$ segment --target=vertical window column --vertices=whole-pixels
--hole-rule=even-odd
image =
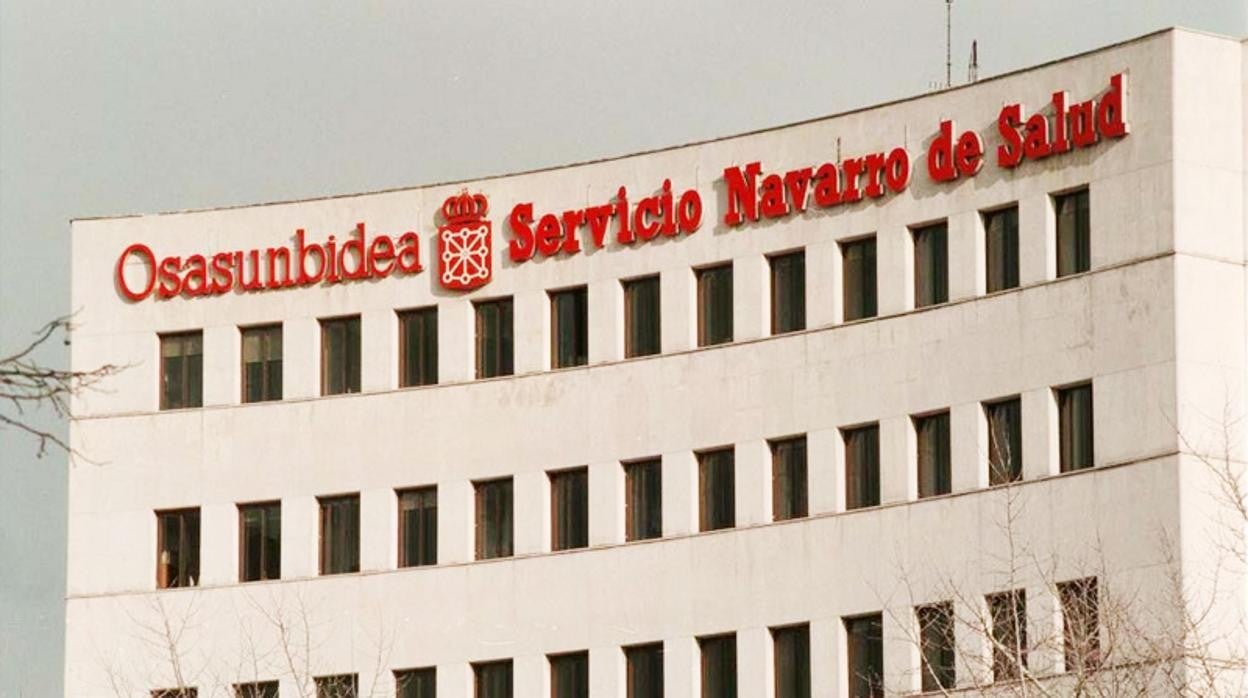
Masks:
[[[240,547],[240,579],[241,582],[281,579],[281,503],[277,501],[239,505]]]
[[[406,567],[433,565],[437,564],[438,511],[436,486],[432,486],[398,491],[399,520],[399,536],[398,567]]]
[[[156,512],[157,526],[157,589],[194,586],[198,584],[200,576],[200,508],[185,509]]]
[[[624,463],[625,483],[625,540],[629,542],[661,537],[663,532],[662,525],[662,464],[660,458]]]
[[[247,403],[282,399],[282,373],[283,361],[282,328],[280,324],[241,328],[242,382],[242,402]]]
[[[159,335],[160,355],[160,409],[176,409],[202,407],[203,383],[203,331]]]
[[[846,510],[875,506],[880,503],[880,473],[879,424],[873,424],[842,430],[845,458],[845,506]]]
[[[436,306],[398,312],[399,332],[399,387],[405,387],[438,384],[438,310]]]
[[[849,689],[848,694],[849,698],[884,698],[883,677],[884,660],[882,628],[882,614],[877,613],[844,619],[847,664],[845,676]]]
[[[734,448],[728,447],[697,454],[699,473],[699,530],[704,532],[735,526],[735,465]]]
[[[1085,384],[1056,389],[1059,425],[1059,464],[1061,473],[1092,467],[1094,463],[1093,439],[1094,435],[1093,404],[1092,383]]]
[[[695,270],[697,293],[697,346],[708,346],[731,342],[734,335],[734,312],[733,265],[727,263]]]
[[[588,309],[588,292],[585,286],[559,291],[549,292],[551,339],[550,353],[552,369],[587,365],[589,352]]]
[[[551,549],[555,551],[587,547],[589,538],[588,532],[589,518],[588,469],[583,467],[549,473],[551,496]]]
[[[514,551],[513,481],[512,477],[475,483],[476,499],[475,549],[477,559],[488,559],[512,556]]]
[[[923,498],[946,494],[952,492],[952,473],[950,431],[950,415],[948,411],[938,413],[914,417],[913,421],[916,438],[917,449],[918,497]]]
[[[509,297],[502,299],[475,303],[475,335],[476,377],[480,379],[512,375],[514,371],[513,299]]]
[[[770,269],[770,334],[775,335],[806,329],[806,290],[805,251],[799,251],[772,256],[768,258]]]
[[[875,317],[878,311],[877,263],[876,237],[873,236],[841,243],[842,299],[842,317],[845,322]]]
[[[361,392],[361,330],[360,315],[321,320],[321,395],[332,395]]]
[[[1061,277],[1090,270],[1090,206],[1088,189],[1084,188],[1067,194],[1055,195],[1053,199],[1056,234],[1056,277]]]
[[[948,231],[946,222],[911,229],[914,247],[914,308],[920,308],[947,302],[949,282],[948,275]]]
[[[320,509],[320,574],[326,575],[358,572],[360,555],[360,498],[358,494],[318,498]]]
[[[655,275],[622,281],[624,301],[624,358],[632,358],[657,354],[661,352],[662,325],[660,276]]]

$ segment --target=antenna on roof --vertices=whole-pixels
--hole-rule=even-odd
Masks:
[[[948,88],[952,87],[951,68],[951,20],[952,4],[953,0],[946,0],[946,82],[945,87]]]
[[[973,83],[978,81],[978,69],[977,40],[973,40],[972,42],[970,62],[968,68],[968,81]]]

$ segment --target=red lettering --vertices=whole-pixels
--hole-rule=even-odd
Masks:
[[[571,210],[563,212],[563,225],[564,231],[563,252],[570,254],[574,254],[580,251],[580,243],[577,234],[577,229],[585,222],[585,215],[583,210]]]
[[[758,161],[746,165],[744,172],[738,167],[732,167],[724,169],[724,179],[727,190],[727,198],[728,208],[724,217],[724,223],[729,226],[737,226],[746,220],[753,221],[758,221],[758,204],[756,190],[756,179],[761,170],[761,165]]]
[[[397,262],[399,270],[405,273],[416,273],[422,270],[419,253],[419,238],[415,232],[407,231],[398,240],[398,251]]]
[[[1005,168],[1013,168],[1021,163],[1023,156],[1022,138],[1018,130],[1021,123],[1022,106],[1018,104],[1004,106],[998,117],[998,129],[1003,141],[1002,145],[998,146],[997,155],[998,166]]]
[[[137,302],[146,298],[152,291],[156,283],[157,275],[155,255],[149,247],[140,243],[134,243],[125,249],[119,258],[116,269],[116,282],[123,295],[131,301]],[[126,259],[132,255],[141,257],[146,268],[147,281],[142,291],[135,292],[128,286],[125,276]]]
[[[793,210],[800,212],[805,212],[807,205],[807,192],[812,176],[812,168],[807,168],[786,172],[784,179],[785,185]]]
[[[910,174],[910,165],[907,151],[903,148],[899,147],[892,150],[887,157],[885,167],[885,183],[894,194],[903,191],[908,185]]]
[[[368,253],[368,264],[370,271],[370,275],[381,278],[387,277],[391,272],[394,265],[395,251],[392,239],[385,235],[380,235],[373,240]]]
[[[561,226],[558,218],[552,214],[546,214],[541,217],[537,224],[536,237],[536,244],[538,252],[544,256],[552,256],[558,252],[561,240]]]
[[[509,224],[513,238],[509,243],[509,257],[516,262],[521,262],[532,258],[535,250],[534,234],[530,225],[533,220],[533,203],[520,203],[514,207],[509,217]]]
[[[953,120],[946,120],[941,122],[938,135],[933,139],[928,151],[927,163],[929,175],[932,180],[938,182],[951,181],[957,177],[954,161],[952,134],[954,130]]]
[[[973,176],[979,172],[982,167],[983,144],[979,134],[974,131],[967,131],[960,136],[956,147],[955,162],[960,176]]]

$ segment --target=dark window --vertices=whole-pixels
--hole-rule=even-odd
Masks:
[[[940,413],[914,418],[914,425],[916,433],[918,477],[918,494],[920,498],[951,493],[950,417],[948,411]]]
[[[395,671],[396,698],[436,698],[436,671],[434,667],[399,671]]]
[[[164,335],[160,335],[161,375],[161,409],[172,409],[198,407],[202,406],[202,385],[203,377],[202,360],[202,331]]]
[[[982,213],[985,232],[986,271],[986,291],[989,293],[1017,287],[1019,283],[1018,206],[1013,206],[1008,208]]]
[[[355,673],[314,678],[316,689],[316,698],[358,698],[358,677]]]
[[[324,575],[357,572],[359,568],[359,495],[349,495],[346,496],[319,498],[320,512],[320,573]]]
[[[560,368],[586,365],[588,361],[588,304],[586,287],[550,292],[551,322],[551,368]]]
[[[511,698],[513,689],[512,670],[512,660],[507,660],[473,664],[475,689],[474,690],[475,698]]]
[[[664,655],[662,642],[625,648],[626,668],[626,698],[664,698]]]
[[[437,563],[437,488],[433,486],[398,491],[399,519],[399,545],[398,566],[403,567],[433,565]]]
[[[921,667],[921,689],[926,692],[954,688],[956,683],[954,620],[952,603],[947,602],[918,607],[916,611],[920,633]]]
[[[1059,413],[1060,455],[1060,472],[1067,472],[1090,467],[1094,464],[1093,443],[1093,408],[1091,383],[1057,390]]]
[[[847,642],[847,676],[849,687],[848,698],[884,698],[883,679],[883,662],[882,617],[880,613],[844,619]]]
[[[877,284],[876,241],[875,237],[841,243],[843,283],[843,314],[845,322],[866,318],[875,317],[877,313]]]
[[[513,375],[513,302],[511,297],[487,302],[475,303],[476,327],[476,378],[486,378]]]
[[[279,698],[279,681],[268,681],[266,682],[257,682],[241,684],[234,685],[234,692],[235,698]]]
[[[734,450],[731,447],[697,454],[699,465],[699,518],[701,531],[710,531],[735,526],[735,471]]]
[[[769,442],[772,457],[773,517],[776,521],[804,517],[808,514],[807,498],[807,459],[806,438],[803,436]]]
[[[157,689],[150,692],[151,698],[198,698],[197,688],[189,687],[184,688],[166,689]]]
[[[282,374],[283,359],[282,338],[282,326],[278,324],[241,329],[242,355],[242,401],[246,403],[276,400],[281,400],[283,383]]]
[[[275,501],[242,505],[238,506],[240,519],[240,581],[276,580],[281,578],[281,503]]]
[[[400,378],[400,387],[431,385],[438,383],[438,314],[436,305],[398,313],[399,326]]]
[[[842,430],[845,448],[846,498],[846,509],[852,509],[875,506],[880,502],[879,427],[875,424],[867,426]]]
[[[653,459],[624,464],[625,476],[625,491],[626,541],[633,541],[662,537],[662,490],[661,459]]]
[[[156,512],[158,531],[158,553],[157,582],[158,588],[170,588],[196,586],[199,580],[200,552],[200,508],[186,509]]]
[[[1092,577],[1057,584],[1062,608],[1065,664],[1066,671],[1081,673],[1099,668],[1101,660],[1099,630],[1099,604],[1097,578]]]
[[[1026,598],[1023,589],[990,595],[987,599],[991,623],[993,651],[992,665],[994,681],[1016,680],[1022,677],[1022,669],[1027,666],[1027,635]]]
[[[513,553],[513,482],[511,478],[476,483],[476,559],[487,559],[503,557],[510,557]]]
[[[1078,191],[1053,197],[1056,222],[1057,256],[1057,277],[1088,271],[1090,267],[1090,222],[1088,189],[1083,189]]]
[[[340,318],[326,319],[320,320],[322,339],[322,395],[330,395],[359,392],[361,384],[361,328],[359,315]]]
[[[730,342],[733,338],[733,275],[731,262],[720,265],[696,270],[697,286],[698,346],[707,346]]]
[[[1019,397],[984,404],[988,433],[988,449],[989,485],[993,486],[1021,480],[1023,475],[1022,464],[1022,446],[1021,403]]]
[[[769,257],[771,273],[771,334],[778,334],[805,329],[805,258],[803,251]]]
[[[735,634],[698,638],[701,657],[701,698],[737,698],[737,675],[736,638]]]
[[[915,296],[914,303],[917,308],[943,303],[948,300],[948,276],[947,225],[944,222],[913,229],[914,249]]]
[[[803,625],[772,629],[774,646],[775,698],[807,698],[811,697],[809,626]]]
[[[589,657],[586,651],[566,654],[549,656],[551,679],[551,698],[589,698]]]
[[[630,358],[658,354],[661,350],[661,325],[660,286],[659,277],[656,275],[623,282],[624,300],[625,344],[625,357]]]
[[[588,471],[586,467],[549,473],[551,489],[552,519],[551,540],[552,550],[563,550],[588,547]]]

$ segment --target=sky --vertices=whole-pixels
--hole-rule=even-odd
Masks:
[[[213,207],[414,186],[602,158],[755,130],[926,92],[944,84],[946,3],[941,0],[788,0],[782,3],[734,0],[670,0],[505,2],[220,0],[176,2],[3,0],[0,4],[0,357],[48,321],[69,311],[69,222],[71,218]],[[63,453],[37,459],[35,442],[13,431],[0,434],[0,697],[57,695],[61,689],[67,467]],[[954,0],[952,49],[954,83],[964,82],[971,40],[979,40],[980,78],[1071,55],[1175,24],[1243,38],[1248,32],[1248,0],[1047,0]],[[69,351],[59,337],[39,355],[48,364],[66,365]],[[40,413],[32,418],[64,434],[68,426]]]

